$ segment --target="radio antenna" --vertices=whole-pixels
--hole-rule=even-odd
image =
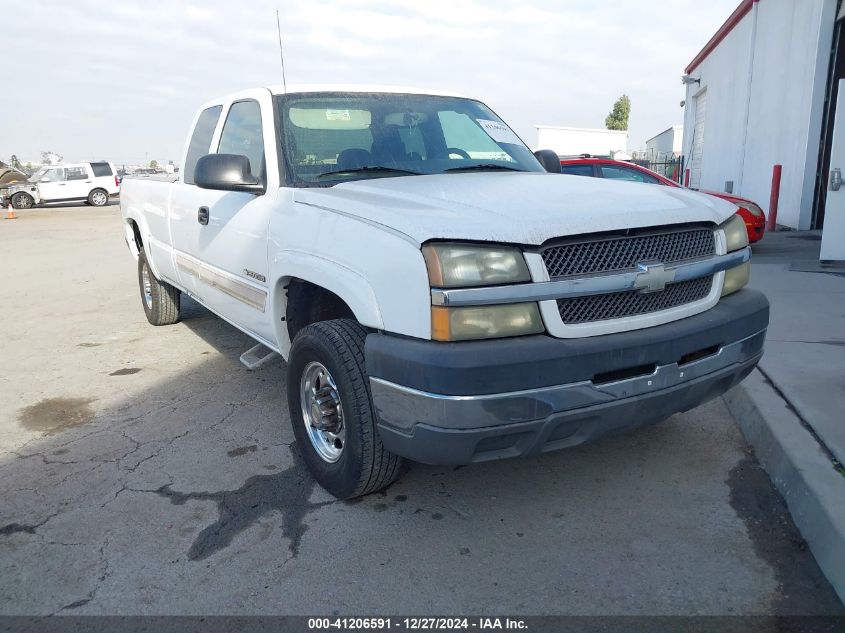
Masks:
[[[276,12],[277,26],[278,40],[279,40],[280,58],[282,71],[283,85],[283,89],[285,95],[286,93],[286,86],[285,65],[284,61],[282,39],[280,25],[279,12],[277,8]]]

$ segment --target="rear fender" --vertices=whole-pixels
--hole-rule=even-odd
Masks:
[[[150,268],[154,275],[158,279],[163,279],[156,264],[155,257],[150,255],[150,251],[147,247],[151,239],[151,235],[145,220],[143,214],[135,213],[134,214],[131,209],[125,212],[124,219],[124,227],[126,243],[133,257],[137,260],[139,256],[139,246],[136,242],[132,223],[136,224],[145,252],[147,261]]]

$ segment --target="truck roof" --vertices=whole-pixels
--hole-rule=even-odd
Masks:
[[[465,98],[465,95],[449,91],[407,86],[358,84],[289,84],[286,91],[283,85],[268,86],[269,91],[276,95],[291,93],[336,92],[365,93],[419,94]]]
[[[255,97],[256,91],[267,90],[274,95],[302,93],[376,93],[429,95],[462,98],[468,98],[464,95],[448,91],[413,87],[370,84],[289,84],[286,91],[283,85],[267,86],[244,90],[219,96],[202,104],[199,110],[204,110],[212,106],[233,102],[240,99]]]

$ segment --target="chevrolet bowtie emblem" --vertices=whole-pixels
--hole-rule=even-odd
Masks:
[[[644,293],[649,293],[663,291],[667,283],[671,283],[675,277],[675,271],[666,269],[662,263],[640,263],[638,266],[639,272],[636,277],[634,285],[634,289],[639,289]]]

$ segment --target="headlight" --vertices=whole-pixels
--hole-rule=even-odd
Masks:
[[[732,252],[744,248],[748,246],[748,239],[746,226],[744,220],[739,216],[734,213],[730,219],[723,223],[720,227],[724,232],[726,240],[727,252]]]
[[[724,281],[721,296],[725,296],[737,291],[744,287],[748,283],[750,276],[750,261],[725,271]]]
[[[426,264],[431,286],[444,288],[457,287],[467,287],[526,282],[531,280],[525,260],[519,249],[510,247],[492,247],[477,245],[437,243],[424,246],[422,251]]]
[[[500,305],[444,308],[436,305],[431,308],[432,339],[440,341],[456,341],[514,336],[540,333],[544,330],[537,303],[522,303]]]

